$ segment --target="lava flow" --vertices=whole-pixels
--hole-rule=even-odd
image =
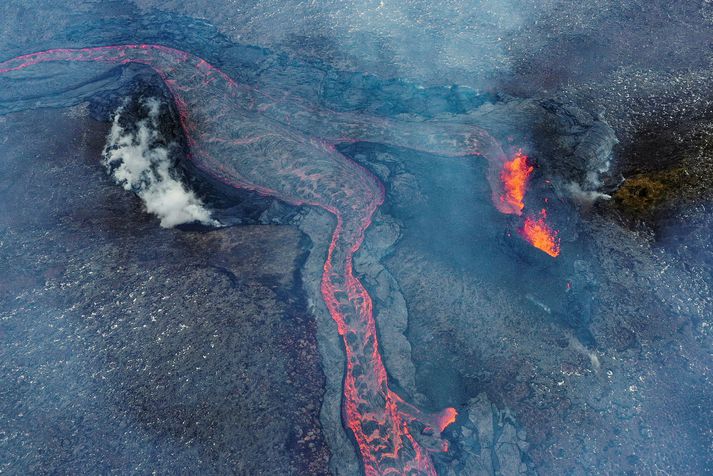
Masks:
[[[491,185],[494,205],[503,213],[521,215],[528,175],[533,171],[526,157],[520,153],[509,163],[499,145],[487,132],[469,125],[434,121],[407,122],[313,109],[279,94],[280,100],[251,87],[237,83],[222,71],[192,54],[164,46],[143,44],[69,49],[57,49],[20,56],[0,63],[0,73],[22,78],[35,65],[60,61],[92,61],[110,65],[136,63],[147,65],[162,78],[173,96],[194,164],[208,175],[233,187],[246,189],[296,205],[308,205],[323,209],[334,217],[335,224],[323,269],[321,284],[322,296],[343,340],[347,363],[343,391],[343,410],[345,422],[357,444],[366,475],[405,474],[436,474],[428,451],[447,451],[447,442],[440,440],[440,433],[457,418],[457,412],[452,407],[430,415],[409,404],[389,388],[387,373],[379,349],[371,297],[353,270],[353,256],[359,249],[375,212],[384,200],[384,187],[374,175],[337,151],[334,145],[340,142],[370,141],[452,156],[481,156],[489,161],[488,178]],[[526,222],[526,230],[547,230],[541,222]],[[73,89],[68,88],[59,93],[68,95],[67,104],[73,104]],[[420,430],[422,437],[417,441],[412,432]],[[63,98],[53,97],[56,105]]]
[[[534,168],[529,162],[527,156],[522,153],[522,151],[518,151],[512,159],[504,164],[500,174],[500,178],[503,184],[504,191],[500,198],[501,202],[508,204],[521,213],[524,207],[524,199],[529,178]]]
[[[558,236],[558,232],[554,230],[546,223],[547,213],[545,209],[541,209],[539,217],[528,216],[525,220],[520,232],[524,239],[536,248],[541,250],[551,256],[556,258],[560,253],[560,240]]]

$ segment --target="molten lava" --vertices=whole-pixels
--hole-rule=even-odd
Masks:
[[[517,210],[520,215],[524,207],[524,198],[529,177],[535,168],[529,163],[528,157],[519,150],[515,155],[512,160],[504,163],[500,175],[501,180],[503,184],[504,192],[500,198],[501,202],[509,205]]]
[[[305,108],[297,101],[292,104],[242,84],[195,55],[164,46],[144,44],[49,50],[25,55],[0,62],[0,74],[7,74],[39,64],[60,61],[101,62],[113,66],[132,63],[148,65],[163,79],[173,97],[191,154],[189,159],[207,175],[230,186],[277,198],[292,205],[320,207],[336,220],[323,269],[321,284],[322,297],[343,341],[346,361],[343,389],[344,421],[355,439],[366,475],[436,475],[430,452],[448,450],[441,434],[458,416],[454,407],[432,414],[421,411],[391,390],[380,350],[371,297],[353,269],[353,256],[360,248],[367,228],[385,196],[384,186],[371,172],[337,151],[334,145],[341,142],[376,142],[451,156],[480,155],[488,160],[494,205],[503,213],[522,215],[527,182],[533,168],[521,151],[507,162],[498,143],[484,131],[469,125],[430,123],[406,123]],[[528,216],[521,231],[530,243],[554,257],[559,253],[559,239],[545,222],[546,211],[537,219]],[[423,428],[424,439],[417,441],[411,430]]]
[[[538,218],[530,216],[526,218],[523,226],[520,230],[521,235],[532,245],[553,257],[557,257],[560,252],[560,240],[558,237],[558,232],[554,230],[546,223],[547,213],[545,209],[542,209]]]
[[[439,415],[437,415],[437,421],[440,432],[442,432],[451,424],[455,422],[458,415],[458,413],[455,408],[449,407],[441,411]]]

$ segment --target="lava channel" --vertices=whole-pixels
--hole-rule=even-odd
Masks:
[[[447,450],[447,444],[439,434],[458,417],[455,409],[449,408],[434,414],[424,413],[391,391],[379,347],[371,297],[353,270],[353,255],[360,249],[364,235],[385,196],[383,186],[373,174],[337,151],[334,144],[345,141],[370,141],[450,156],[482,156],[489,162],[488,175],[495,207],[503,213],[521,215],[527,182],[533,168],[521,151],[509,162],[498,143],[485,131],[465,124],[421,121],[417,122],[399,121],[306,108],[297,101],[289,103],[282,94],[271,95],[234,81],[227,74],[193,54],[163,46],[142,44],[51,50],[20,56],[0,63],[0,73],[24,78],[29,76],[13,72],[28,69],[31,78],[34,65],[60,61],[91,61],[111,65],[137,63],[151,67],[164,81],[173,96],[189,148],[189,159],[206,174],[232,187],[246,189],[290,203],[321,208],[333,216],[335,223],[321,278],[321,294],[343,340],[347,362],[343,390],[344,422],[355,438],[366,475],[436,474],[429,452]],[[526,219],[523,234],[532,244],[556,257],[560,245],[542,217]],[[422,429],[423,438],[416,440],[413,430]]]

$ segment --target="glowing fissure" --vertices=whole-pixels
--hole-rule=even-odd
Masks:
[[[489,162],[488,178],[491,185],[494,205],[503,213],[520,214],[522,210],[516,194],[507,200],[500,201],[503,190],[499,174],[507,160],[497,142],[484,131],[471,126],[433,122],[405,123],[330,111],[325,115],[284,104],[252,88],[238,84],[223,72],[194,55],[159,45],[125,45],[74,49],[58,49],[25,55],[0,63],[0,73],[11,74],[36,64],[54,61],[94,61],[112,64],[141,63],[150,66],[162,77],[173,96],[190,150],[190,159],[206,173],[227,184],[277,198],[292,204],[320,207],[333,215],[336,221],[324,266],[321,284],[323,298],[343,340],[347,362],[343,396],[344,421],[353,434],[367,475],[394,474],[436,474],[428,451],[447,451],[447,443],[440,440],[440,433],[456,419],[457,413],[452,407],[432,415],[420,411],[389,389],[387,373],[379,351],[371,298],[353,270],[353,255],[359,249],[376,210],[384,201],[384,188],[370,172],[337,152],[333,145],[343,140],[380,142],[450,156],[484,156]],[[411,428],[420,428],[428,435],[429,449],[424,448],[413,436]],[[318,139],[308,136],[315,131],[323,137]]]

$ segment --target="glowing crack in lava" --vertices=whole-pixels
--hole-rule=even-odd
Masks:
[[[524,207],[524,201],[528,180],[534,168],[529,162],[527,156],[522,153],[522,151],[518,151],[512,159],[504,164],[500,176],[504,188],[504,192],[500,198],[501,202],[505,203],[517,210],[520,215]]]
[[[278,100],[256,89],[237,83],[226,74],[195,55],[169,47],[142,44],[71,49],[55,49],[21,56],[0,63],[0,72],[16,81],[46,74],[40,70],[61,61],[99,62],[110,66],[134,63],[148,65],[162,78],[173,96],[194,164],[208,175],[233,187],[246,189],[296,205],[309,205],[326,210],[334,216],[334,228],[323,269],[321,288],[323,298],[343,340],[347,360],[343,392],[343,412],[346,425],[355,437],[365,474],[436,474],[428,451],[446,451],[448,445],[440,440],[440,433],[457,418],[456,410],[451,407],[433,415],[424,413],[406,402],[389,388],[387,374],[380,352],[370,296],[353,270],[353,256],[360,246],[374,213],[384,200],[384,188],[375,176],[337,151],[334,145],[341,142],[369,141],[456,157],[482,156],[488,160],[488,176],[494,204],[502,213],[519,215],[522,211],[520,192],[508,192],[509,199],[500,201],[503,191],[499,174],[507,160],[498,143],[485,131],[469,125],[435,121],[409,122],[315,109],[282,95]],[[525,159],[519,159],[512,171],[522,173]],[[420,429],[425,436],[420,443],[412,433]],[[542,230],[542,224],[535,222],[526,229]],[[423,445],[426,440],[431,442],[428,450]]]
[[[546,223],[547,213],[545,209],[541,209],[539,217],[528,216],[525,220],[520,232],[524,239],[534,246],[535,248],[539,249],[553,257],[557,257],[560,252],[560,240],[558,236],[558,232],[554,230]]]

